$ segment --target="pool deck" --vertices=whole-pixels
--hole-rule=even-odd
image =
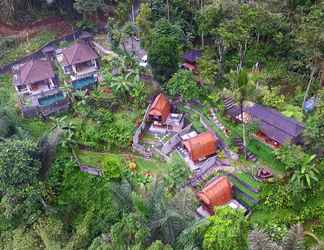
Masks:
[[[77,90],[81,90],[91,87],[97,83],[97,80],[95,76],[91,76],[93,77],[88,77],[81,79],[79,79],[73,82],[72,83],[73,88]]]
[[[27,101],[31,101],[31,105],[34,107],[36,107],[41,106],[38,99],[44,97],[53,95],[58,94],[62,92],[59,88],[54,88],[56,89],[52,89],[45,92],[40,93],[35,95],[27,96],[25,97]]]

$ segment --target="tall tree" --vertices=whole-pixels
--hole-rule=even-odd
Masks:
[[[74,4],[74,7],[78,12],[83,14],[83,18],[86,19],[86,16],[89,14],[96,14],[97,17],[98,11],[99,9],[104,7],[105,5],[104,0],[76,0]]]
[[[193,99],[199,99],[203,91],[202,90],[202,86],[198,86],[198,84],[191,71],[185,70],[179,70],[179,71],[175,73],[165,86],[166,91],[170,96],[175,97],[181,97],[185,102],[189,101]]]
[[[181,49],[186,43],[186,39],[184,33],[181,28],[177,25],[172,25],[169,21],[165,19],[161,19],[156,23],[151,35],[150,42],[148,49],[148,56],[149,62],[152,68],[153,73],[156,79],[164,83],[170,79],[171,75],[177,71],[179,59],[179,53]]]
[[[153,42],[148,51],[149,62],[152,68],[153,73],[156,79],[163,83],[170,79],[171,75],[176,72],[178,66],[179,58],[179,50],[177,41],[171,37],[164,36],[157,39]]]
[[[324,35],[323,37],[324,29],[323,25],[324,19],[324,3],[322,2],[312,7],[308,15],[302,17],[302,22],[297,32],[297,41],[299,44],[298,50],[305,55],[308,65],[310,69],[310,75],[308,83],[305,92],[302,107],[304,107],[305,102],[309,94],[310,89],[311,85],[316,78],[316,76],[319,70],[320,63],[324,53]]]
[[[244,149],[245,159],[247,158],[247,153],[246,132],[246,126],[244,120],[244,116],[243,108],[244,102],[246,99],[248,95],[248,81],[249,83],[248,73],[244,70],[242,69],[238,72],[237,85],[240,96],[239,98],[241,114],[242,129],[242,133]]]
[[[306,149],[313,151],[311,152],[320,156],[320,158],[324,156],[324,89],[320,90],[317,96],[316,97],[317,102],[318,102],[317,106],[315,110],[309,117],[306,122],[306,127],[304,135]]]

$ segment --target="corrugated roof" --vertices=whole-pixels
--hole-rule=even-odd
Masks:
[[[210,183],[205,187],[204,187],[202,191],[197,193],[198,198],[208,207],[212,209],[215,206],[220,206],[225,204],[229,202],[232,198],[232,189],[231,184],[227,177],[223,176],[216,179]]]
[[[85,42],[79,41],[74,43],[74,44],[67,48],[63,49],[62,54],[63,52],[63,64],[66,65],[73,65],[89,61],[90,60],[97,59],[98,57],[97,53],[87,44]]]
[[[52,78],[54,78],[55,75],[52,66],[50,62],[46,60],[33,60],[29,61],[19,68],[18,75],[18,80],[15,85],[20,85],[29,84],[45,80]]]
[[[218,144],[218,142],[213,133],[209,132],[204,132],[194,137],[184,141],[183,144],[189,153],[191,160],[196,161],[200,159],[211,155],[216,153]]]
[[[253,119],[259,122],[259,126],[260,130],[270,138],[273,139],[282,144],[291,140],[297,137],[303,132],[304,128],[303,124],[302,124],[295,120],[290,118],[286,117],[279,112],[271,108],[265,107],[261,105],[255,104],[254,105],[246,109],[251,115]]]
[[[169,101],[166,96],[164,96],[161,92],[155,99],[151,106],[150,110],[149,115],[155,116],[159,116],[162,118],[162,122],[165,122],[168,116],[170,115],[171,111],[171,105],[169,102]]]

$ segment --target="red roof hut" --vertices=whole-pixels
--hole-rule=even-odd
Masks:
[[[194,137],[184,141],[183,144],[186,149],[188,152],[191,159],[191,160],[195,162],[205,158],[216,153],[217,152],[218,142],[213,133],[209,132],[204,132]]]
[[[160,122],[165,123],[167,119],[171,112],[171,105],[169,101],[166,96],[161,93],[157,96],[152,104],[149,112],[149,116],[150,120],[156,121]]]
[[[216,179],[203,188],[203,190],[197,193],[198,198],[208,210],[212,212],[214,207],[224,205],[228,203],[228,202],[232,200],[232,187],[230,182],[226,176],[223,176]]]

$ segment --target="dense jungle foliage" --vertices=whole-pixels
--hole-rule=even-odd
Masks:
[[[93,91],[73,91],[65,86],[68,97],[72,103],[69,112],[45,120],[21,118],[10,74],[0,75],[0,249],[19,249],[160,250],[203,250],[324,249],[324,2],[320,0],[141,0],[0,0],[0,31],[3,24],[26,24],[50,16],[63,16],[66,21],[96,33],[97,20],[108,19],[104,36],[113,53],[102,57],[100,71],[101,81]],[[252,214],[246,218],[241,211],[225,207],[216,208],[215,214],[205,219],[197,220],[196,210],[199,204],[192,189],[184,186],[191,173],[177,154],[167,162],[157,158],[146,160],[132,152],[132,138],[153,96],[162,91],[178,103],[185,113],[188,103],[201,103],[201,113],[206,114],[211,107],[223,111],[222,96],[231,94],[238,103],[255,102],[277,109],[285,115],[301,122],[305,128],[302,145],[285,145],[276,152],[252,139],[252,128],[243,128],[246,132],[248,149],[255,153],[259,159],[279,176],[274,183],[260,184],[244,176],[261,190],[257,205],[252,206]],[[49,30],[27,41],[13,41],[11,37],[0,38],[0,51],[11,51],[3,62],[34,50],[53,37]],[[197,63],[199,71],[195,73],[180,68],[184,52],[193,48],[202,50],[202,55]],[[149,68],[140,67],[138,61],[124,44],[129,39],[140,40],[140,45],[148,54]],[[79,171],[79,164],[100,166],[103,176],[93,176]],[[243,134],[240,126],[221,116],[221,120],[232,133],[232,137]],[[197,131],[202,130],[197,114],[188,110],[188,117]],[[304,110],[305,101],[313,97],[317,105],[310,113]],[[237,165],[253,172],[255,166],[240,158]],[[233,149],[231,139],[224,137],[224,141]],[[153,76],[147,81],[144,76]]]

